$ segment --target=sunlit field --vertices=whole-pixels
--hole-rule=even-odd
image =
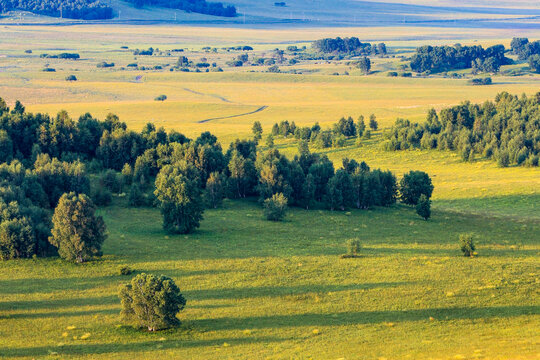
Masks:
[[[380,128],[358,145],[351,138],[345,147],[323,150],[339,169],[343,157],[366,161],[373,168],[389,169],[399,178],[409,170],[424,170],[434,183],[432,219],[424,221],[408,206],[338,212],[292,208],[283,223],[265,221],[257,199],[225,200],[223,207],[206,211],[200,229],[189,235],[166,235],[158,208],[129,208],[125,196],[115,196],[112,205],[99,209],[109,231],[101,259],[77,265],[55,258],[0,261],[0,358],[35,359],[443,359],[535,359],[539,358],[540,298],[539,288],[540,218],[540,168],[517,167],[499,168],[494,161],[480,158],[465,163],[453,151],[419,150],[388,152],[381,149],[383,134],[399,117],[422,123],[431,107],[439,110],[466,100],[481,103],[501,92],[532,95],[540,91],[540,75],[529,74],[526,63],[504,66],[490,86],[468,86],[469,73],[465,78],[450,78],[439,74],[426,77],[388,77],[417,46],[425,44],[510,44],[512,30],[414,28],[301,28],[289,30],[174,26],[91,26],[5,26],[0,33],[0,96],[11,106],[20,99],[30,112],[56,113],[66,109],[74,119],[87,112],[100,119],[113,112],[137,132],[148,122],[195,138],[205,130],[217,135],[224,149],[236,138],[249,138],[253,121],[260,121],[264,131],[260,149],[265,149],[264,140],[274,123],[287,120],[301,127],[317,123],[327,129],[343,116],[376,115]],[[118,275],[119,265],[128,265],[137,271],[173,277],[187,300],[179,328],[152,333],[122,325],[117,288],[132,277]],[[251,45],[257,54],[268,54],[277,47],[309,46],[315,38],[356,35],[363,41],[386,42],[391,56],[373,59],[372,75],[365,76],[344,61],[312,61],[280,66],[282,73],[267,73],[268,66],[229,67],[225,63],[240,53],[220,50],[226,46]],[[197,61],[217,62],[224,72],[190,73],[169,70],[181,54]],[[457,236],[467,231],[476,235],[478,257],[462,257]],[[152,47],[165,51],[184,47],[186,52],[153,56],[133,56],[131,49]],[[343,259],[346,239],[358,238],[363,246],[359,258]],[[274,146],[291,158],[297,153],[297,141],[276,137]],[[42,53],[57,54],[63,52],[79,52],[80,61],[39,58]],[[126,66],[132,63],[147,67],[162,66],[159,70],[133,70]],[[540,39],[540,31],[528,30],[518,35]],[[102,62],[115,62],[115,68],[96,68]],[[216,54],[201,49],[206,46],[218,48]],[[68,74],[77,76],[76,82],[65,81]],[[168,96],[164,102],[153,100],[160,95]],[[54,68],[56,72],[43,72],[44,67]],[[522,76],[510,76],[510,69]]]

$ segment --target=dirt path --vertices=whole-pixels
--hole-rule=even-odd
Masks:
[[[204,123],[215,120],[227,119],[232,118],[244,116],[249,115],[260,112],[269,107],[267,106],[261,106],[261,107],[253,111],[245,113],[228,116],[212,118],[198,121],[198,123]]]

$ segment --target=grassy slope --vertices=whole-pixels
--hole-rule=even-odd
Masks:
[[[538,222],[499,221],[490,217],[463,216],[437,211],[431,221],[420,220],[411,209],[402,208],[346,213],[293,210],[284,224],[262,221],[260,208],[256,204],[227,201],[224,209],[207,211],[202,227],[194,235],[165,237],[161,229],[159,213],[155,210],[126,209],[118,205],[102,210],[110,231],[103,260],[78,266],[51,259],[0,263],[2,292],[0,327],[3,344],[0,356],[24,358],[41,357],[51,353],[50,358],[78,358],[84,354],[94,358],[146,358],[150,357],[215,358],[372,358],[453,358],[457,356],[488,358],[532,358],[537,351],[534,333],[540,323],[538,298],[535,293],[538,281]],[[119,326],[117,288],[127,278],[116,275],[117,265],[125,263],[141,271],[174,276],[188,300],[188,306],[180,316],[184,323],[181,329],[150,334]],[[456,242],[457,232],[473,231],[479,234],[479,257],[474,259],[460,257]],[[361,259],[337,259],[343,251],[344,238],[359,237],[364,247]],[[85,333],[91,334],[85,341],[79,338]]]
[[[83,354],[93,358],[362,358],[488,358],[534,358],[538,343],[534,330],[539,327],[538,277],[540,176],[538,169],[516,168],[501,169],[482,159],[470,164],[461,162],[453,153],[432,151],[380,152],[380,132],[359,147],[328,150],[328,155],[337,163],[345,156],[366,161],[373,167],[388,168],[400,175],[411,168],[429,171],[435,184],[433,220],[422,222],[411,209],[401,207],[364,212],[339,213],[293,210],[285,224],[264,222],[258,205],[247,202],[226,202],[224,209],[207,211],[202,227],[195,235],[165,237],[158,210],[124,208],[122,199],[102,211],[110,232],[102,260],[78,266],[52,259],[0,262],[0,358],[80,358]],[[377,75],[366,77],[336,77],[327,75],[347,68],[343,65],[313,64],[322,74],[311,76],[230,72],[215,74],[146,73],[143,85],[130,82],[138,72],[95,71],[96,62],[112,60],[124,66],[135,59],[127,52],[119,52],[119,46],[172,48],[191,46],[194,59],[207,55],[197,50],[208,43],[216,46],[252,44],[259,49],[276,48],[275,39],[304,44],[321,36],[353,35],[376,40],[397,39],[392,44],[407,50],[425,42],[424,36],[451,44],[472,37],[508,38],[508,33],[430,29],[320,29],[251,31],[232,29],[141,27],[70,27],[69,33],[60,28],[5,28],[0,36],[3,52],[0,94],[11,102],[20,97],[31,111],[69,109],[74,116],[88,110],[101,117],[112,110],[136,129],[149,121],[193,135],[207,129],[219,135],[224,144],[235,137],[249,135],[252,120],[262,121],[266,131],[276,120],[294,120],[299,124],[331,124],[341,116],[377,113],[381,126],[389,126],[398,115],[420,121],[430,106],[440,107],[467,99],[483,101],[503,89],[516,93],[538,91],[538,77],[496,78],[492,87],[468,87],[463,80],[427,79],[391,79]],[[185,324],[178,330],[149,334],[120,326],[117,286],[129,279],[116,275],[119,264],[130,264],[138,270],[175,277],[189,302],[181,317]],[[457,233],[474,230],[479,236],[479,258],[462,259],[457,248]],[[346,238],[359,237],[364,245],[363,259],[339,260]],[[34,59],[40,52],[80,51],[84,60],[73,62]],[[271,107],[253,116],[198,124],[196,120],[254,110],[263,104]],[[277,146],[289,156],[296,152],[294,143],[280,139]],[[138,59],[144,65],[162,64],[174,59]],[[58,70],[56,74],[39,72],[46,61]],[[65,75],[75,73],[81,82],[65,83]],[[152,99],[163,92],[170,98],[163,104]],[[384,61],[376,63],[375,70],[384,70],[391,66]],[[34,57],[25,57],[23,49],[34,48]],[[499,40],[489,39],[482,42],[488,45]]]

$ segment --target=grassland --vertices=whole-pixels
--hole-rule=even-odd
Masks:
[[[249,201],[226,201],[222,209],[207,211],[200,230],[189,236],[166,236],[157,209],[127,209],[124,197],[115,198],[113,206],[101,209],[109,230],[103,259],[77,266],[53,258],[0,262],[0,358],[79,358],[122,359],[129,358],[340,359],[533,359],[538,357],[540,316],[538,259],[540,250],[540,171],[536,168],[500,168],[483,158],[466,164],[451,152],[427,151],[384,152],[380,148],[381,130],[360,145],[325,151],[337,166],[343,157],[365,160],[372,168],[392,169],[399,176],[411,169],[428,171],[435,185],[432,220],[423,222],[410,208],[400,206],[369,211],[334,212],[293,209],[283,224],[264,222],[259,204]],[[358,36],[365,40],[384,41],[402,55],[423,43],[475,43],[473,36],[483,44],[508,43],[513,34],[501,31],[420,28],[255,30],[177,27],[5,27],[1,34],[0,95],[11,103],[20,98],[31,111],[55,112],[65,108],[75,117],[88,111],[101,118],[114,111],[135,130],[150,122],[194,136],[207,129],[218,135],[224,146],[236,137],[248,137],[253,120],[261,121],[266,133],[272,124],[286,119],[300,125],[330,125],[342,116],[376,113],[382,129],[391,125],[398,116],[420,121],[430,107],[441,108],[468,99],[479,103],[502,91],[532,94],[539,90],[540,76],[494,77],[493,87],[467,87],[466,79],[430,78],[387,78],[385,72],[396,67],[398,58],[376,59],[373,76],[361,76],[342,62],[331,64],[316,62],[296,65],[303,74],[273,74],[228,68],[222,73],[195,73],[119,70],[132,61],[148,66],[175,62],[176,57],[135,57],[119,46],[172,48],[185,47],[190,58],[207,57],[220,63],[237,54],[207,54],[201,47],[250,44],[260,53],[289,44],[303,45],[323,36]],[[118,275],[118,266],[125,264],[143,272],[172,276],[189,300],[179,329],[152,334],[121,325],[117,286],[129,279]],[[462,258],[456,238],[463,231],[477,234],[479,258]],[[362,258],[340,259],[346,239],[356,237],[363,243]],[[80,52],[82,59],[75,62],[38,58],[40,53]],[[276,146],[290,157],[297,152],[294,140],[277,139]],[[253,111],[265,104],[268,108],[254,115],[198,123],[202,120]],[[94,65],[101,61],[115,61],[116,69],[99,71]],[[54,74],[40,71],[46,63],[57,70]],[[73,73],[80,80],[71,84],[63,79]],[[160,93],[169,96],[166,102],[152,101]],[[522,33],[538,39],[539,32]]]

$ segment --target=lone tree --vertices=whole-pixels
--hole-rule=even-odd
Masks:
[[[363,57],[358,61],[356,65],[363,73],[368,74],[369,74],[371,67],[371,62],[369,58],[367,57]]]
[[[282,193],[278,193],[269,198],[265,200],[263,204],[264,208],[264,213],[267,220],[274,221],[282,221],[286,214],[288,200]]]
[[[72,192],[62,195],[56,208],[52,219],[53,225],[49,239],[50,243],[58,248],[58,252],[61,257],[67,260],[74,260],[80,263],[89,259],[93,256],[101,256],[101,247],[106,237],[105,231],[106,229],[103,219],[99,216],[95,216],[96,207],[90,198],[84,194],[76,194]]]
[[[374,131],[378,129],[378,123],[374,114],[371,114],[370,116],[369,125],[370,129]]]
[[[473,239],[473,235],[468,233],[463,233],[459,235],[459,240],[461,251],[463,252],[464,256],[473,257],[475,254],[475,245]]]
[[[420,197],[418,202],[416,206],[416,213],[427,221],[430,218],[431,214],[431,200],[424,194],[423,193]]]
[[[421,195],[423,194],[429,199],[431,196],[434,188],[431,180],[428,174],[424,172],[420,171],[411,171],[403,176],[400,182],[401,201],[407,204],[412,205],[416,205],[419,200]]]
[[[158,277],[150,274],[141,273],[133,278],[129,284],[123,285],[120,289],[119,295],[122,305],[121,315],[127,321],[141,327],[145,327],[150,331],[154,331],[171,327],[181,324],[179,320],[176,316],[186,306],[186,300],[180,292],[179,288],[172,279],[162,275]]]
[[[257,141],[261,140],[263,131],[261,123],[259,121],[255,121],[253,124],[252,129],[253,135],[254,133],[254,137]]]
[[[163,226],[166,231],[173,233],[179,233],[184,234],[189,233],[200,226],[200,222],[203,218],[204,207],[199,182],[199,172],[193,165],[189,164],[185,161],[181,161],[173,165],[168,165],[163,167],[157,176],[155,181],[156,189],[154,193],[160,202],[160,206],[163,217]]]

